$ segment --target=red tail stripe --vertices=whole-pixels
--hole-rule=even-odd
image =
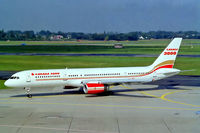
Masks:
[[[173,65],[164,65],[166,66],[161,66],[153,70],[153,72],[159,69],[164,68],[173,68]]]
[[[173,68],[173,65],[165,65],[163,66],[157,67],[157,68],[146,74],[135,76],[136,77],[145,76],[150,74],[162,68]]]

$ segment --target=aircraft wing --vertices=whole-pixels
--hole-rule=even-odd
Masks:
[[[89,82],[98,82],[102,84],[109,85],[116,85],[124,83],[134,83],[132,84],[136,83],[135,84],[148,82],[150,81],[143,81],[145,80],[141,81],[143,80],[133,79],[97,79],[99,80],[95,79],[97,80],[94,79],[92,80],[85,80],[84,79],[83,84],[85,84]]]
[[[114,78],[116,79],[98,79],[94,80],[96,79],[86,80],[82,81],[83,86],[84,84],[83,91],[87,94],[94,94],[101,93],[108,90],[108,86],[113,85],[119,85],[125,83],[138,84],[145,83],[145,81],[144,80],[132,79],[133,78],[121,79],[123,78],[118,79]]]

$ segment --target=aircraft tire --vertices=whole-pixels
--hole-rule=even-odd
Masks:
[[[27,94],[28,99],[29,98],[32,98],[32,95],[31,94]]]

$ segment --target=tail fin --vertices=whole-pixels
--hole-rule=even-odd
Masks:
[[[179,48],[181,44],[182,38],[174,38],[170,43],[160,55],[151,66],[153,66],[155,68],[159,67],[166,68],[173,68],[175,60],[179,50]]]

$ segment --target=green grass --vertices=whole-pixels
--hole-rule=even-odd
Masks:
[[[135,44],[159,44],[157,45],[165,44],[169,44],[171,40],[172,39],[153,39],[149,40],[143,40],[135,41]],[[183,39],[182,44],[185,44],[183,45],[188,44],[200,44],[200,39]]]
[[[37,46],[37,45],[17,46],[8,46],[2,45],[4,46],[0,46],[0,52],[3,53],[96,53],[94,54],[100,53],[98,54],[103,53],[127,54],[160,54],[162,50],[166,47],[166,45],[152,46],[142,46],[144,45],[138,46],[125,46],[125,47],[121,49],[117,49],[112,46],[104,46],[84,45],[50,45],[52,46],[47,45],[43,45]],[[186,45],[182,45],[179,54],[200,54],[200,45],[194,45],[193,47]]]
[[[0,70],[8,70],[17,71],[35,69],[59,69],[68,67],[69,68],[84,68],[103,67],[119,67],[140,66],[146,66],[151,64],[157,58],[153,57],[83,57],[57,56],[0,56]],[[199,64],[200,59],[198,58],[186,58],[180,57],[182,58],[177,58],[175,65],[176,68],[183,70],[194,70],[196,71],[191,71],[180,73],[183,75],[200,75],[200,62]]]
[[[7,89],[9,88],[4,85],[5,80],[0,80],[0,89]]]
[[[148,65],[152,63],[152,58],[143,58],[123,57],[79,57],[61,56],[0,56],[0,70],[10,70],[17,71],[33,69],[48,69],[67,68],[65,67],[74,68],[80,68],[105,67],[112,67],[131,66],[137,66]]]
[[[122,49],[115,49],[112,45],[118,42],[114,41],[83,41],[79,42],[73,41],[9,41],[11,42],[4,41],[0,41],[0,52],[3,53],[93,53],[97,54],[95,53],[120,54],[160,54],[163,49],[168,45],[171,40],[167,39],[154,39],[150,40],[128,41],[124,41],[120,42],[126,46]],[[181,46],[180,53],[178,54],[200,54],[200,45],[191,45],[194,44],[200,44],[200,39],[184,39]],[[24,46],[18,45],[22,43],[31,44],[29,45]],[[17,45],[11,45],[15,43]],[[48,44],[46,45],[40,45],[42,44]],[[93,44],[98,44],[96,45],[91,45]],[[10,45],[6,45],[8,44],[12,44]],[[186,44],[188,45],[183,45]]]
[[[103,44],[105,45],[110,44],[114,44],[119,42],[117,41],[95,41],[81,40],[80,42],[76,41],[0,41],[0,44],[11,44],[11,45],[13,44],[18,45],[24,43],[32,45],[41,44]],[[150,40],[146,40],[130,41],[120,41],[120,43],[127,44],[132,44],[130,45],[137,44],[160,44],[158,45],[163,44],[167,44],[172,40],[170,39],[152,39]],[[184,39],[183,42],[183,44],[200,44],[200,39]]]
[[[181,72],[180,75],[200,75],[200,58],[190,58],[180,57],[182,58],[177,58],[175,64],[175,68],[182,70],[192,70],[194,71],[189,71]]]

